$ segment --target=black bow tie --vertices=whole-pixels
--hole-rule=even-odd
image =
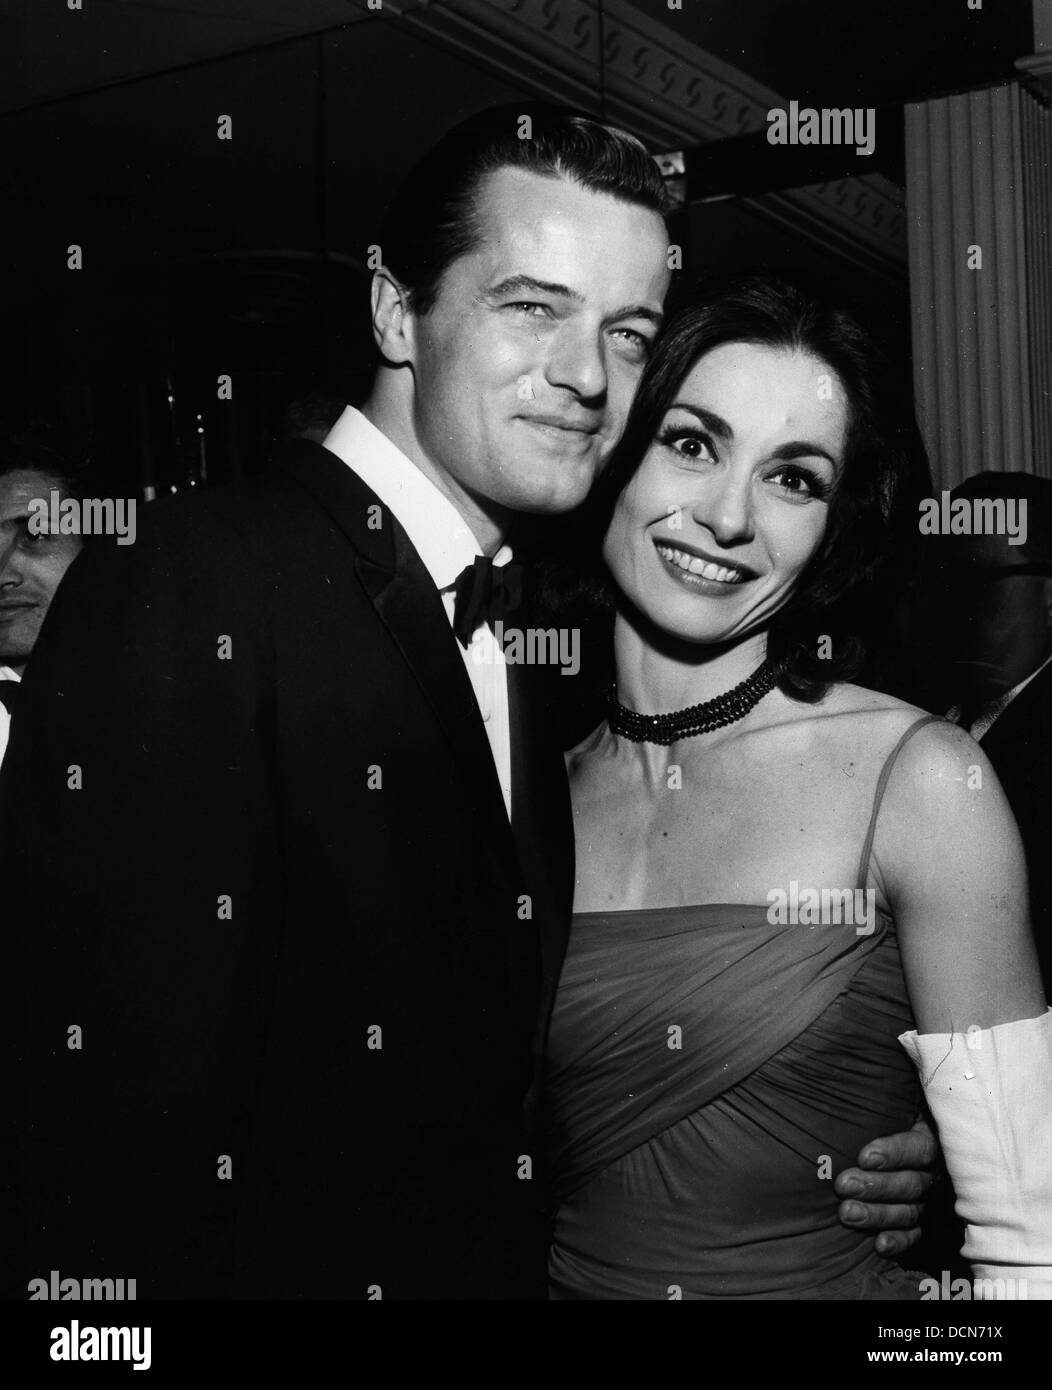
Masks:
[[[468,649],[473,634],[480,625],[487,623],[492,626],[496,620],[504,618],[520,604],[522,585],[522,566],[512,563],[496,568],[489,556],[479,556],[455,580],[455,595],[453,631],[463,648]]]

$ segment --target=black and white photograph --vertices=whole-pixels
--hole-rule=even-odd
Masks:
[[[1030,1366],[1052,1280],[1052,0],[0,0],[0,313],[6,329],[0,412],[0,1271],[5,1358],[28,1382],[76,1362],[107,1374],[297,1367],[305,1382],[364,1364],[324,1349],[325,1329],[412,1341],[417,1318],[344,1304],[646,1301],[719,1303],[679,1326],[711,1368],[848,1371],[883,1362]],[[510,1311],[472,1346],[558,1325]]]

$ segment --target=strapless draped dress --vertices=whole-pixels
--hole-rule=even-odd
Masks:
[[[877,913],[871,934],[857,934],[854,925],[772,925],[766,905],[710,904],[576,915],[551,1025],[546,1072],[546,1121],[556,1205],[549,1288],[553,1299],[919,1299],[921,1277],[876,1254],[873,1232],[854,1232],[840,1224],[832,1180],[872,1139],[910,1128],[920,1110],[920,1091],[913,1065],[896,1038],[913,1026],[892,919]],[[882,772],[856,883],[865,884],[877,809],[897,747]]]

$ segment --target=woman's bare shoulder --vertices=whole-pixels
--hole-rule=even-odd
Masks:
[[[904,733],[920,720],[931,717],[928,712],[893,696],[849,683],[838,683],[831,686],[822,699],[811,704],[786,700],[784,723],[798,726],[802,735],[809,741],[816,755],[824,750],[836,757],[852,750],[864,750],[873,755],[883,756],[892,749]],[[929,727],[936,728],[945,722],[940,720]]]
[[[919,719],[927,716],[929,712],[889,694],[846,682],[839,682],[831,686],[825,697],[816,704],[815,708],[831,715],[850,715],[884,717],[889,723],[897,721],[906,726]]]
[[[840,686],[830,692],[829,721],[817,726],[823,731],[822,749],[837,763],[856,760],[875,781],[886,768],[888,775],[880,826],[885,849],[894,846],[894,858],[908,860],[917,855],[922,866],[929,865],[932,844],[954,839],[966,842],[965,828],[984,823],[992,839],[998,840],[1010,818],[994,769],[968,730],[898,699],[856,686]]]
[[[970,736],[956,725],[891,695],[846,683],[832,686],[822,699],[812,704],[786,702],[785,719],[776,721],[770,732],[777,735],[779,723],[787,736],[786,753],[809,767],[816,782],[837,771],[874,780],[905,734],[925,718],[932,721],[915,731],[898,755],[906,779],[960,775],[960,767],[984,760]],[[901,773],[894,780],[903,781]]]
[[[846,723],[866,730],[878,745],[889,742],[893,746],[906,732],[925,719],[931,721],[912,736],[901,755],[916,764],[938,769],[943,766],[956,765],[963,758],[971,759],[980,753],[979,746],[966,730],[946,719],[889,695],[849,684],[832,687],[826,708],[831,716],[843,715]]]

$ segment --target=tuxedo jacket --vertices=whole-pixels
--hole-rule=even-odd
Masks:
[[[1052,992],[1052,667],[1046,667],[1007,707],[981,739],[981,745],[995,769],[1020,828],[1028,866],[1032,926],[1047,990]]]
[[[4,924],[18,951],[9,979],[11,1083],[19,1089],[14,1168],[28,1276],[136,1277],[139,1297],[544,1298],[545,1289],[544,1167],[523,1107],[538,1085],[538,1061],[565,945],[572,894],[572,829],[563,766],[524,667],[512,668],[514,830],[509,823],[484,727],[439,595],[403,530],[355,474],[322,446],[300,441],[264,475],[235,486],[154,503],[143,511],[135,545],[84,551],[57,595],[27,674],[1,792],[4,874],[16,901]]]

